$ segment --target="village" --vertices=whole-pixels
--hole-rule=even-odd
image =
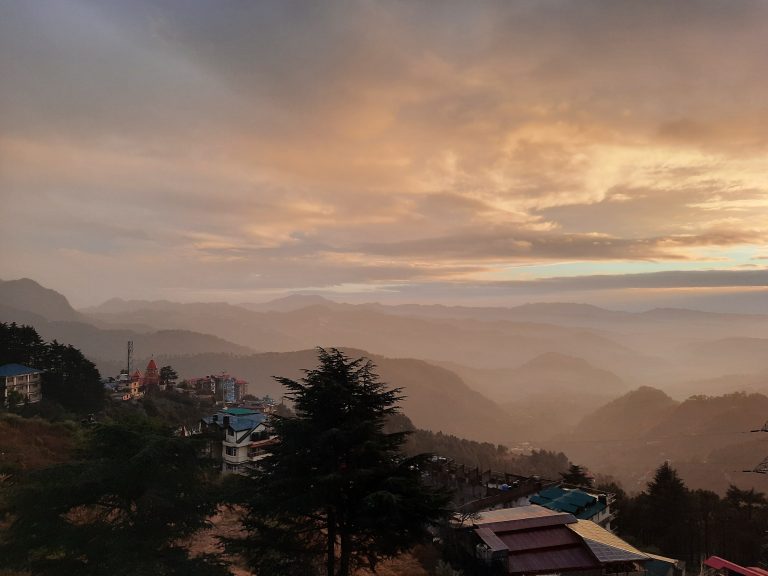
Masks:
[[[454,554],[460,556],[463,564],[470,558],[494,574],[502,573],[514,576],[569,573],[575,576],[619,575],[630,576],[680,576],[687,572],[683,561],[638,549],[614,533],[615,494],[592,488],[592,477],[578,469],[572,479],[564,475],[560,481],[535,476],[529,477],[458,465],[449,458],[434,454],[419,472],[427,484],[451,490],[456,511],[446,532],[435,534],[436,540],[449,541]],[[137,401],[158,391],[173,390],[211,403],[211,413],[192,426],[180,426],[176,435],[204,437],[207,457],[219,463],[221,473],[246,475],[258,469],[261,461],[270,454],[269,447],[280,441],[270,428],[270,420],[280,406],[268,396],[259,398],[248,393],[248,382],[225,372],[180,380],[170,365],[159,369],[153,357],[144,370],[123,371],[115,378],[106,378],[103,383],[113,403]],[[8,364],[0,367],[6,404],[9,398],[31,403],[41,400],[40,383],[41,372],[25,366]],[[768,576],[768,572],[758,567],[744,567],[712,555],[700,567],[700,576]]]

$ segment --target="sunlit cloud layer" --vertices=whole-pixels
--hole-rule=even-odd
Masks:
[[[420,300],[483,300],[487,287],[551,286],[558,266],[571,265],[567,277],[592,277],[610,267],[620,289],[649,289],[638,273],[734,271],[757,266],[755,278],[765,278],[768,230],[768,33],[768,5],[763,2],[546,1],[465,3],[329,2],[17,1],[0,4],[0,266],[0,278],[29,276],[62,291],[80,305],[114,296],[243,299],[300,290],[400,294]],[[665,275],[664,288],[687,287],[683,276]]]

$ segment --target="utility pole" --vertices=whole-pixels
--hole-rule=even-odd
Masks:
[[[133,341],[128,341],[127,344],[127,373],[130,379],[131,370],[131,366],[133,353]]]

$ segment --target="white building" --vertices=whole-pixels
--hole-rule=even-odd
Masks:
[[[23,400],[31,403],[38,402],[42,399],[41,380],[41,376],[43,371],[17,364],[6,364],[0,367],[0,401],[3,406],[7,406],[9,396],[14,392],[20,394]]]
[[[241,408],[232,408],[223,410],[212,416],[202,419],[206,428],[214,427],[220,429],[223,435],[222,444],[222,473],[245,473],[256,466],[258,461],[264,458],[268,455],[267,447],[276,442],[275,436],[270,434],[266,424],[267,416],[259,411]]]

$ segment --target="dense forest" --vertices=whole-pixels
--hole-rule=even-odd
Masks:
[[[686,561],[690,569],[695,571],[699,563],[711,555],[717,555],[743,565],[768,565],[768,501],[763,493],[731,486],[724,497],[707,490],[690,490],[680,478],[676,470],[665,462],[657,469],[653,479],[644,491],[634,497],[627,497],[618,485],[609,483],[600,486],[617,494],[618,530],[621,535],[644,550],[653,551]]]

